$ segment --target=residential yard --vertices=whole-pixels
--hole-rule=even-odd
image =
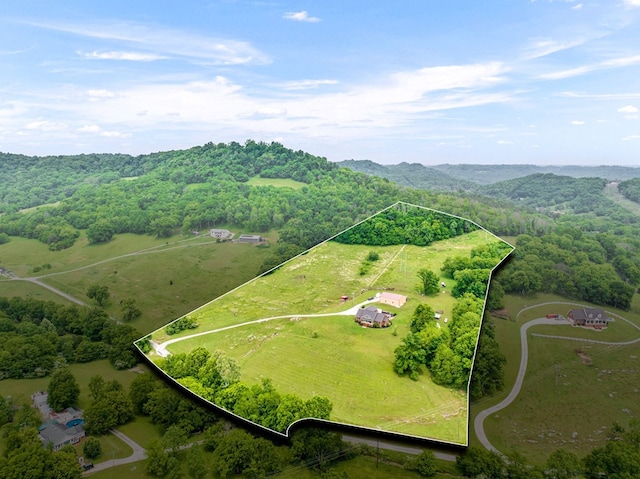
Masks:
[[[640,343],[622,346],[594,344],[586,341],[590,339],[602,341],[626,341],[640,337],[640,331],[620,320],[615,320],[606,331],[594,331],[568,326],[537,326],[529,331],[529,364],[522,389],[516,401],[485,421],[486,433],[493,445],[502,451],[518,450],[533,462],[542,463],[552,451],[561,447],[582,456],[595,447],[604,445],[607,433],[614,421],[622,425],[640,414],[640,408],[632,405],[640,404],[640,386],[637,380],[640,369]],[[511,388],[516,376],[520,360],[519,329],[524,322],[554,312],[566,314],[571,305],[549,305],[529,310],[520,315],[518,322],[494,318],[496,336],[507,359],[505,371],[505,390],[493,397],[471,404],[471,415],[502,400]],[[525,306],[550,301],[571,301],[552,295],[539,295],[534,298],[506,297],[506,305],[514,318],[517,311]],[[640,325],[640,316],[636,312],[612,311]],[[531,333],[557,335],[579,338],[585,341],[564,340],[536,336]]]
[[[170,337],[162,330],[153,333],[154,340],[158,342],[270,317],[292,315],[296,317],[251,324],[174,343],[167,348],[172,352],[187,352],[201,345],[212,351],[222,350],[239,361],[243,375],[242,380],[252,384],[264,377],[270,377],[279,391],[308,398],[315,394],[327,396],[333,403],[332,421],[464,444],[467,440],[467,393],[436,386],[425,373],[417,382],[393,373],[394,350],[408,331],[411,316],[416,306],[423,302],[444,313],[441,323],[445,328],[444,317],[450,318],[454,299],[449,292],[454,285],[452,280],[440,278],[447,283],[446,292],[422,298],[416,291],[418,269],[428,268],[437,273],[448,256],[467,255],[472,248],[496,239],[482,230],[435,244],[428,247],[402,246],[379,247],[341,244],[333,242],[324,243],[284,265],[272,274],[258,278],[190,314],[198,320],[199,327]],[[393,325],[386,329],[365,329],[355,324],[353,315],[310,318],[305,316],[343,311],[385,290],[407,295],[410,300],[400,309],[377,303],[383,309],[398,313]],[[377,252],[380,258],[363,276],[359,274],[360,266],[371,250]],[[349,296],[349,301],[340,301],[342,295]]]

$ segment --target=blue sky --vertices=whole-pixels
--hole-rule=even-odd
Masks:
[[[140,153],[185,148],[210,142],[276,141],[332,160],[367,159],[381,163],[419,162],[424,164],[459,163],[614,164],[640,166],[640,0],[544,0],[462,1],[406,0],[397,2],[347,1],[235,1],[161,0],[61,1],[3,0],[0,12],[0,151],[39,155],[102,152]]]

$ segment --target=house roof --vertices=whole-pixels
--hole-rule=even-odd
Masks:
[[[374,306],[368,306],[368,307],[360,309],[356,312],[356,318],[366,322],[377,323],[382,323],[386,319],[390,319],[390,314],[380,310]]]
[[[570,311],[574,320],[600,319],[607,319],[606,313],[602,309],[596,308],[584,308],[582,309],[574,309]]]
[[[402,301],[406,301],[407,297],[406,296],[394,293],[386,292],[382,292],[380,296],[380,298],[384,298],[394,300]]]
[[[50,422],[42,426],[43,427],[38,432],[45,443],[51,442],[55,447],[63,444],[73,437],[84,433],[84,429],[80,426],[76,426],[68,428],[65,426],[55,422]]]

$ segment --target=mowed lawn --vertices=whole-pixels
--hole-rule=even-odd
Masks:
[[[437,273],[447,257],[459,255],[467,256],[472,248],[484,243],[496,241],[495,237],[481,230],[472,233],[426,247],[404,246],[375,247],[327,242],[289,262],[273,273],[256,279],[190,314],[198,320],[199,327],[170,337],[162,330],[153,333],[153,339],[159,342],[271,317],[292,315],[296,317],[250,324],[173,343],[167,348],[172,352],[187,352],[201,345],[212,351],[222,350],[240,362],[244,381],[250,384],[268,376],[282,393],[294,393],[306,399],[315,394],[326,396],[334,403],[332,419],[339,422],[459,443],[467,443],[467,393],[435,386],[426,372],[417,382],[393,373],[394,350],[407,332],[413,310],[422,302],[444,312],[443,317],[450,318],[454,300],[449,291],[455,282],[441,278],[448,284],[443,291],[425,298],[416,292],[418,269],[427,268]],[[400,309],[377,304],[398,314],[391,328],[379,330],[370,330],[359,327],[352,316],[327,316],[312,318],[307,315],[342,312],[384,290],[389,290],[409,296],[407,304]],[[358,271],[371,250],[381,256],[364,276]],[[339,299],[342,295],[350,297],[345,303]]]
[[[582,456],[594,448],[605,444],[608,431],[614,422],[624,425],[640,414],[640,389],[637,378],[640,373],[640,342],[630,345],[603,345],[583,341],[548,338],[536,334],[549,334],[580,339],[612,342],[633,340],[640,337],[640,330],[617,318],[605,331],[596,331],[568,326],[536,326],[529,331],[529,361],[524,383],[516,402],[486,419],[485,428],[490,441],[501,451],[517,450],[534,462],[543,463],[551,452],[561,447]],[[496,336],[507,359],[505,370],[505,390],[496,396],[471,404],[472,414],[500,401],[513,386],[520,359],[519,329],[524,323],[548,313],[565,313],[573,307],[569,305],[544,305],[527,310],[520,315],[517,322],[495,318]],[[514,319],[519,309],[548,301],[572,301],[553,295],[539,295],[532,297],[506,296],[505,303]],[[605,308],[639,325],[640,314]]]

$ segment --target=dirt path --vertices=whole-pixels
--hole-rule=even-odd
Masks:
[[[527,332],[531,327],[542,324],[553,325],[570,325],[568,320],[559,321],[554,319],[543,318],[539,318],[525,323],[520,329],[521,351],[521,359],[517,377],[513,386],[507,397],[497,404],[486,409],[477,414],[474,420],[474,428],[476,435],[483,446],[489,450],[500,453],[491,443],[487,437],[484,428],[484,422],[487,417],[505,408],[513,402],[519,394],[523,384],[528,362],[528,349]],[[535,334],[538,336],[558,339],[578,341],[598,344],[617,345],[621,346],[630,344],[640,342],[640,337],[629,341],[611,342],[556,335],[549,335]],[[585,306],[575,303],[555,302],[537,304],[520,310],[516,316],[516,319],[522,312],[537,307],[552,304],[573,305],[583,307]],[[636,329],[640,330],[640,326],[614,313],[606,312],[610,315],[625,321],[633,325]]]

